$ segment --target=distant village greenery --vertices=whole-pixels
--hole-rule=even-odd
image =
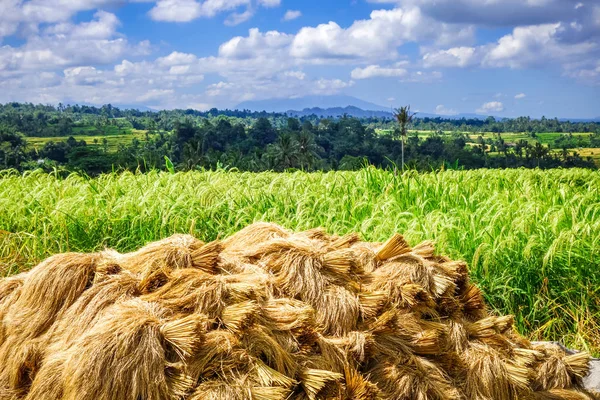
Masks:
[[[384,168],[398,168],[401,164],[401,129],[393,118],[354,118],[346,116],[331,118],[313,115],[293,119],[284,114],[246,111],[212,110],[205,112],[191,110],[151,111],[123,110],[107,105],[100,107],[10,103],[0,106],[0,169],[26,170],[40,168],[50,171],[80,171],[91,175],[118,170],[176,169],[180,170],[225,168],[251,171],[303,169],[308,171],[321,170],[354,170],[369,164]],[[409,125],[405,142],[405,168],[420,170],[440,169],[585,167],[594,169],[600,153],[600,123],[562,121],[544,118],[537,120],[526,117],[500,120],[421,118],[416,117]]]

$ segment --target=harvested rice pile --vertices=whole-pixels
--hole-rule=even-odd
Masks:
[[[177,235],[128,255],[108,250],[97,254],[62,254],[50,258],[29,272],[0,280],[0,399],[79,400],[238,399],[272,400],[297,399],[600,399],[582,389],[581,380],[588,373],[588,354],[568,355],[557,346],[533,345],[512,330],[513,318],[488,314],[480,290],[469,282],[466,264],[435,255],[431,242],[411,248],[399,234],[384,243],[362,243],[357,235],[333,237],[318,229],[295,234],[272,224],[254,224],[224,241],[205,244],[191,236]]]

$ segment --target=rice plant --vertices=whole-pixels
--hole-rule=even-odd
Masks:
[[[384,241],[396,232],[402,233],[411,245],[430,239],[436,241],[436,251],[469,263],[473,280],[483,289],[487,300],[500,314],[514,314],[520,331],[535,339],[560,340],[571,346],[599,353],[600,347],[600,264],[598,260],[600,239],[600,173],[587,170],[505,170],[450,171],[421,174],[410,172],[396,176],[391,172],[369,168],[356,172],[257,174],[219,171],[178,173],[110,174],[91,179],[75,175],[62,178],[37,172],[22,175],[12,172],[0,173],[0,275],[7,276],[31,267],[52,254],[69,251],[88,252],[110,247],[122,251],[131,251],[151,241],[162,239],[175,233],[190,233],[205,241],[225,237],[256,221],[274,222],[296,231],[322,226],[330,233],[339,235],[357,231],[368,241]]]

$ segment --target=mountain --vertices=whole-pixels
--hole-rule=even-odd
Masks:
[[[291,116],[300,117],[315,115],[321,117],[340,117],[344,115],[360,118],[378,117],[381,118],[393,118],[393,114],[389,111],[378,111],[366,110],[353,106],[344,107],[322,108],[318,107],[306,108],[302,110],[287,110],[286,113]],[[478,119],[483,120],[487,118],[487,116],[475,114],[440,115],[427,113],[417,113],[415,118],[439,118],[452,120],[465,118],[466,119]],[[501,119],[503,117],[496,117],[497,119]]]
[[[336,107],[323,109],[319,107],[307,108],[300,111],[296,110],[291,110],[285,111],[289,116],[300,117],[314,115],[326,117],[340,117],[344,115],[360,118],[376,117],[383,118],[390,118],[393,116],[390,111],[376,111],[366,110],[353,106],[349,106],[345,107]]]
[[[239,104],[235,107],[239,110],[247,109],[252,111],[285,112],[289,110],[303,110],[309,108],[321,108],[325,109],[334,108],[344,108],[349,106],[364,110],[375,111],[390,111],[389,107],[385,107],[350,96],[342,95],[335,95],[331,96],[308,96],[296,98],[289,98],[271,99],[255,101],[247,101]]]

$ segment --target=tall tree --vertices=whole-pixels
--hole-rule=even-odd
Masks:
[[[402,142],[402,170],[404,170],[404,141],[407,134],[407,127],[412,121],[416,113],[410,113],[410,105],[408,105],[395,110],[394,115],[396,119],[400,129],[400,133]]]

